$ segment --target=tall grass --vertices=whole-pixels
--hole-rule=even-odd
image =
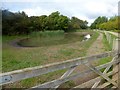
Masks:
[[[83,35],[81,34],[77,35],[79,34],[73,33],[65,33],[64,35],[64,31],[60,30],[58,31],[52,31],[38,32],[33,32],[30,34],[28,39],[20,40],[22,41],[18,42],[19,45],[24,46],[32,46],[30,47],[39,46],[48,46],[55,45],[66,44],[75,42],[80,41],[83,39]]]
[[[42,31],[38,32],[32,32],[30,35],[31,38],[37,38],[35,37],[44,38],[49,38],[62,37],[64,36],[64,31],[62,30],[59,30],[55,31],[50,31],[40,32]]]

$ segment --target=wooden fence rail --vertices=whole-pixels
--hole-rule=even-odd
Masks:
[[[111,66],[118,65],[120,68],[120,56],[119,58],[120,51],[116,48],[112,50],[114,51],[109,51],[104,53],[91,56],[83,57],[78,58],[64,61],[50,64],[42,66],[39,66],[17,70],[0,74],[0,85],[3,85],[11,83],[22,80],[38,76],[44,74],[48,74],[46,73],[57,71],[57,70],[68,69],[61,77],[52,81],[44,83],[43,84],[32,87],[31,89],[34,88],[58,88],[61,84],[74,79],[80,77],[81,77],[90,73],[90,72],[94,72],[100,76],[89,81],[75,87],[73,88],[81,88],[87,86],[89,84],[93,84],[92,87],[93,88],[101,87],[105,87],[111,84],[115,87],[117,87],[119,86],[118,83],[114,82],[117,80],[116,78],[113,80],[108,77],[117,73],[119,73],[119,70],[117,69],[114,71],[112,71],[108,72]],[[113,59],[112,61],[105,64],[100,65],[95,67],[88,62],[95,61],[99,60],[106,57],[113,57]],[[82,65],[80,64],[84,65],[90,69],[80,72],[79,72],[76,74],[71,75],[71,74],[78,65]],[[102,79],[104,79],[109,81],[101,85],[99,85]],[[105,72],[101,72],[101,68],[102,69],[105,68],[107,68],[103,71]],[[115,44],[118,48],[118,39],[117,42]]]
[[[78,58],[65,61],[61,62],[54,63],[43,66],[39,66],[28,68],[23,69],[19,70],[17,70],[5,73],[0,74],[0,84],[3,84],[1,85],[11,83],[21,80],[34,77],[44,74],[55,71],[64,69],[69,68],[75,67],[83,63],[87,63],[94,60],[98,60],[102,58],[113,56],[118,53],[116,52],[118,51],[110,51],[108,52],[107,52],[100,54],[92,56],[84,57],[82,57]]]

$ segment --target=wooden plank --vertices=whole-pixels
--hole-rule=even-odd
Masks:
[[[118,65],[118,71],[119,69],[118,76],[118,89],[120,90],[120,62]],[[120,39],[118,39],[118,55],[119,53],[118,57],[119,62],[120,60]],[[119,36],[120,38],[120,33]]]
[[[107,82],[103,83],[103,84],[98,86],[97,88],[104,88],[111,84],[110,82]],[[119,78],[116,77],[116,79],[115,77],[113,81],[115,81]],[[116,87],[116,86],[115,85],[115,87]]]
[[[107,42],[109,38],[108,33],[107,32],[106,34]]]
[[[120,45],[119,47],[120,43],[120,40],[118,39],[117,38],[114,42],[114,46],[113,50],[117,50],[118,52],[118,58],[115,59],[120,60]],[[118,72],[118,73],[112,76],[113,81],[114,79],[114,78],[118,77],[118,82],[117,80],[119,90],[120,88],[120,82],[119,84],[120,80],[120,73],[119,75],[120,72]],[[113,67],[114,72],[116,70],[120,70],[119,64],[115,65]]]
[[[61,78],[64,78],[69,76],[75,69],[75,67],[70,68],[68,71],[65,72]]]
[[[120,62],[118,65],[118,72],[119,70],[118,75],[118,87],[120,90]],[[120,57],[119,55],[119,59],[120,61]]]
[[[116,51],[112,52],[114,51],[108,51],[110,52],[106,52],[104,53],[91,56],[83,57],[78,58],[65,61],[54,63],[42,66],[38,66],[29,68],[21,69],[22,70],[17,70],[10,72],[8,72],[0,74],[0,86],[2,83],[2,85],[15,82],[15,81],[19,81],[25,79],[38,76],[44,74],[58,70],[59,70],[63,69],[68,68],[79,65],[83,62],[87,62],[95,60],[98,60],[105,57],[114,56],[115,53],[117,53]],[[8,77],[10,78],[7,78]]]
[[[116,88],[114,85],[112,88]]]
[[[100,82],[101,80],[101,79],[93,85],[92,88],[96,88]],[[110,65],[104,70],[103,74],[107,73],[107,72],[110,68],[112,65]],[[111,62],[113,62],[116,58],[117,57],[114,57]]]
[[[118,69],[118,64],[114,65],[113,66],[113,71],[119,70]],[[119,76],[118,77],[118,73],[116,73],[116,74],[112,76],[113,81],[117,76],[117,80]]]
[[[92,87],[92,88],[96,88],[101,81],[101,79],[95,83]],[[107,67],[103,73],[103,74],[107,73],[107,72],[111,66],[111,65]]]
[[[72,80],[76,78],[81,77],[85,75],[90,73],[91,72],[92,72],[90,68],[89,70],[78,73],[64,78],[54,80],[40,85],[33,87],[31,88],[52,88],[61,84],[70,80]],[[110,62],[106,64],[101,65],[96,67],[97,70],[98,68],[98,70],[106,67],[111,64],[114,64],[119,62],[117,61],[113,61],[115,62]]]
[[[110,82],[107,82],[97,87],[98,88],[104,88],[111,84]],[[116,87],[116,86],[115,85],[115,87]]]
[[[109,44],[111,44],[111,34],[109,34]]]
[[[113,38],[113,46],[112,44],[113,48],[112,46],[112,51],[115,50],[115,38]]]
[[[89,88],[87,86],[94,83],[95,82],[99,81],[101,79],[100,75],[99,77],[97,77],[86,82],[79,85],[73,88]],[[110,76],[118,72],[119,71],[114,72],[113,71],[109,72],[105,75]]]
[[[61,77],[61,79],[67,77],[74,71],[76,67],[73,67],[71,68],[64,73]],[[56,86],[54,90],[60,86],[59,84],[58,86]]]
[[[116,82],[115,82],[112,80],[107,76],[100,71],[98,70],[94,67],[88,63],[84,63],[84,64],[96,73],[105,79],[109,82],[111,83],[117,87],[118,87]]]
[[[95,83],[92,87],[92,88],[96,88],[99,84],[101,81],[101,79]],[[91,88],[91,90],[92,90],[92,89]]]

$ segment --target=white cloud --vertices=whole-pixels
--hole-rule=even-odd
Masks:
[[[1,2],[43,2],[47,1],[48,2],[50,0],[1,0]]]
[[[24,11],[28,16],[37,16],[44,15],[48,15],[55,10],[49,10],[43,9],[39,7],[34,7],[36,8],[32,8],[20,10],[20,11]]]
[[[48,15],[53,12],[56,11],[60,11],[60,13],[66,15],[70,17],[73,16],[75,16],[81,19],[86,20],[90,23],[89,24],[93,22],[95,18],[96,19],[99,16],[106,16],[110,17],[114,15],[117,15],[118,13],[118,9],[117,11],[118,6],[118,4],[117,6],[119,0],[98,0],[100,1],[96,0],[25,0],[27,1],[23,0],[9,0],[9,2],[32,2],[32,6],[30,3],[30,6],[26,8],[21,9],[20,11],[25,11],[28,15],[29,16],[33,16]],[[8,2],[8,0],[4,0],[4,2]]]

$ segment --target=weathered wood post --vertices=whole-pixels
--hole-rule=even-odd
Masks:
[[[110,35],[107,31],[107,40],[110,45],[110,41],[109,43],[110,39]]]
[[[119,70],[118,71],[118,73],[112,76],[114,77],[112,77],[113,81],[116,77],[118,77],[117,81],[118,85],[118,88],[120,88],[120,63],[117,64],[113,66],[113,71]],[[113,41],[113,50],[117,51],[118,55],[116,59],[119,60],[120,60],[120,39],[117,39]]]
[[[106,38],[108,42],[108,33],[106,33]]]
[[[109,33],[108,32],[104,32],[106,37],[107,42],[109,43]]]
[[[111,44],[111,34],[109,34],[109,44]]]
[[[108,34],[108,44],[109,42],[109,32]]]
[[[120,90],[120,63],[118,65],[118,87]],[[118,60],[120,61],[120,38],[118,41]]]
[[[114,37],[112,43],[113,44],[112,47],[112,51],[114,51],[115,47],[115,43],[116,39]]]

